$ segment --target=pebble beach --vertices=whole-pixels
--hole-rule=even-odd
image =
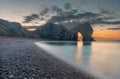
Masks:
[[[76,69],[66,63],[65,62],[54,57],[47,52],[41,48],[35,45],[34,43],[38,41],[43,41],[39,39],[35,39],[12,37],[2,37],[1,35],[0,40],[0,79],[97,79],[97,78],[82,71]]]

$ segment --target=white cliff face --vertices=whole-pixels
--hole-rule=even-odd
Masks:
[[[22,25],[16,22],[10,22],[0,19],[0,35],[7,36],[16,36],[25,37],[29,37],[30,35],[28,31],[23,27],[21,26]]]

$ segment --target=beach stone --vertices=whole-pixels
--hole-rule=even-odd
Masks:
[[[14,76],[15,75],[10,75],[9,78],[13,78]]]
[[[87,74],[81,71],[77,70],[71,66],[64,62],[58,59],[51,55],[47,52],[41,48],[35,45],[34,42],[39,41],[39,40],[28,39],[20,38],[19,39],[11,37],[7,38],[3,38],[3,36],[0,40],[0,44],[1,43],[5,42],[4,45],[0,46],[0,57],[2,62],[1,69],[2,73],[0,78],[3,79],[36,79],[98,79],[96,78],[95,78],[89,74]],[[22,40],[24,42],[17,42],[18,40]],[[21,50],[23,51],[18,51]]]

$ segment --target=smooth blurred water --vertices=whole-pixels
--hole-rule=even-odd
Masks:
[[[89,72],[90,73],[101,77],[107,79],[120,79],[120,42],[118,41],[111,41],[107,42],[103,41],[99,42],[95,41],[97,42],[84,42],[84,43],[80,41],[77,42],[73,41],[68,41],[70,42],[64,41],[44,41],[42,42],[36,42],[35,44],[49,52],[50,54],[66,62],[79,69],[82,69]]]

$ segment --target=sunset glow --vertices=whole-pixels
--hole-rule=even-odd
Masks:
[[[96,31],[98,32],[95,31],[92,36],[95,38],[99,38],[108,39],[120,39],[120,35],[119,31],[115,31],[107,30],[103,30],[101,31]]]
[[[120,39],[120,35],[119,31],[115,31],[107,30],[104,30],[100,31],[95,31],[92,36],[93,38],[104,39]],[[82,37],[81,33],[79,31],[78,33],[78,39],[81,39]]]
[[[94,38],[107,39],[120,39],[120,8],[119,10],[120,4],[119,6],[120,1],[118,0],[24,0],[2,0],[0,3],[0,11],[1,9],[0,19],[1,19],[12,22],[18,22],[28,30],[30,31],[34,31],[36,30],[36,26],[41,26],[49,22],[55,23],[59,24],[59,23],[64,25],[65,26],[75,27],[74,25],[78,24],[78,22],[81,23],[86,22],[90,23],[93,29],[93,33],[92,37]],[[82,38],[82,36],[79,32],[77,37]],[[108,4],[109,2],[109,6]]]
[[[81,33],[79,31],[77,35],[78,37],[78,39],[79,41],[82,37]]]
[[[71,79],[120,79],[120,0],[0,0],[0,58],[0,79],[44,79],[66,79],[64,78]]]

